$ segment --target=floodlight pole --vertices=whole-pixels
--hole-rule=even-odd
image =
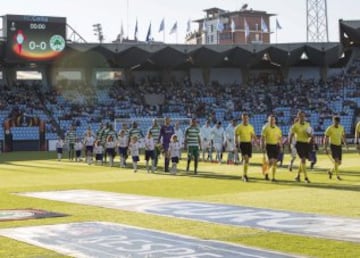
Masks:
[[[307,34],[307,42],[329,42],[328,24],[327,9],[327,0],[306,0],[306,12]]]

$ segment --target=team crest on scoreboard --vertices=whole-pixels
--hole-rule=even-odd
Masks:
[[[65,39],[60,35],[53,35],[50,39],[50,48],[54,51],[59,52],[63,51],[66,45]]]

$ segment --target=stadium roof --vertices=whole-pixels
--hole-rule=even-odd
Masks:
[[[339,21],[340,31],[340,37],[342,44],[346,47],[351,47],[355,46],[359,47],[360,45],[360,20],[349,20],[347,21],[341,20]]]
[[[228,67],[251,68],[261,68],[261,66],[266,64],[266,67],[285,67],[308,64],[314,66],[332,66],[339,62],[343,52],[341,44],[337,43],[305,43],[283,44],[258,44],[236,45],[180,45],[158,44],[79,44],[68,44],[66,51],[61,60],[66,65],[71,67],[82,66],[90,66],[97,67],[103,65],[112,67],[146,69],[178,69],[196,67]]]

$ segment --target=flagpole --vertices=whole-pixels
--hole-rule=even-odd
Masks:
[[[126,12],[127,12],[126,16],[127,22],[126,20],[127,25],[126,23],[127,27],[127,35],[129,35],[129,0],[127,0],[127,5],[126,9],[127,7]]]

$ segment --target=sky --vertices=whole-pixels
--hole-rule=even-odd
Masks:
[[[275,32],[275,19],[277,18],[283,29],[277,31],[277,43],[306,42],[306,0],[198,0],[184,0],[180,1],[162,0],[66,0],[59,1],[38,0],[1,0],[1,15],[11,14],[67,17],[67,23],[89,42],[97,42],[97,37],[94,33],[92,24],[102,24],[103,33],[105,38],[104,42],[112,42],[119,33],[123,24],[125,36],[133,40],[136,20],[138,20],[138,40],[145,40],[150,21],[152,25],[152,37],[158,41],[163,41],[164,35],[159,30],[161,20],[165,18],[165,43],[184,43],[187,21],[199,19],[204,17],[204,9],[215,7],[230,11],[239,10],[243,4],[247,3],[249,8],[256,10],[261,10],[278,15],[270,19],[270,30]],[[329,40],[333,42],[339,42],[338,19],[351,20],[360,20],[360,0],[327,0],[328,12]],[[178,33],[168,34],[176,21],[178,25]],[[272,33],[271,42],[276,43],[276,33]],[[197,29],[197,23],[192,23],[191,30]]]

